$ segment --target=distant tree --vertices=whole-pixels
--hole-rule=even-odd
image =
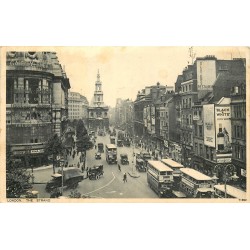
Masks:
[[[19,197],[27,191],[27,189],[31,188],[32,186],[30,183],[31,174],[27,172],[25,168],[19,163],[14,160],[11,153],[10,146],[7,146],[6,151],[6,194],[7,198],[17,198]]]
[[[48,141],[46,145],[45,146],[45,154],[50,155],[52,155],[53,165],[53,173],[55,173],[55,168],[56,160],[57,156],[62,155],[64,151],[64,146],[61,139],[59,138],[58,134],[54,134]]]
[[[84,165],[85,167],[86,151],[88,150],[92,148],[93,148],[94,145],[92,141],[91,141],[86,128],[85,127],[83,121],[80,119],[77,124],[76,129],[76,141],[77,151],[79,152],[83,152],[84,154]]]
[[[76,128],[78,123],[78,120],[76,119],[74,119],[72,123],[73,123],[73,127]]]

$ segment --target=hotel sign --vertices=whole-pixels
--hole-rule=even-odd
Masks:
[[[20,68],[29,68],[31,67],[35,69],[47,71],[45,70],[51,70],[53,69],[52,64],[48,64],[47,62],[43,61],[34,60],[30,60],[24,61],[26,60],[20,60],[17,59],[13,60],[7,60],[7,67],[10,66]]]

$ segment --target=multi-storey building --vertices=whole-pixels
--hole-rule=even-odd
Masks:
[[[166,95],[162,104],[163,104],[160,108],[160,117],[159,115],[160,123],[160,135],[163,141],[160,148],[163,156],[166,157],[164,156],[170,157],[175,159],[174,155],[170,148],[170,144],[173,140],[173,137],[175,129],[175,119],[176,121],[175,113],[174,100],[172,95],[171,97]]]
[[[133,113],[133,104],[132,100],[129,99],[123,100],[120,98],[118,98],[116,103],[115,112],[115,122],[116,126],[117,126],[125,131],[129,136],[133,136],[133,118],[134,120]]]
[[[183,82],[181,82],[181,90],[180,94],[181,98],[181,125],[180,129],[181,133],[180,135],[182,151],[182,163],[187,162],[187,161],[191,156],[193,148],[193,130],[192,113],[192,109],[193,103],[197,101],[198,96],[197,89],[196,63],[195,65],[188,65],[188,67],[184,69],[183,74]]]
[[[66,120],[68,115],[68,89],[71,87],[69,81],[58,60],[56,53],[52,52],[16,52],[12,51],[7,53],[6,58],[6,132],[7,145],[11,146],[13,156],[27,166],[38,166],[47,162],[47,158],[44,154],[44,148],[47,141],[54,133],[61,135],[61,125],[62,121]]]
[[[231,116],[232,138],[232,164],[237,168],[237,174],[240,178],[240,182],[243,188],[246,188],[246,86],[245,82],[240,83],[232,88],[231,97]]]
[[[99,71],[98,69],[97,80],[95,84],[95,88],[93,102],[88,108],[88,127],[90,130],[94,130],[103,129],[108,130],[109,128],[109,121],[108,112],[109,108],[104,103],[103,98],[102,83],[100,80],[100,76]]]
[[[139,91],[136,99],[134,103],[134,123],[135,135],[142,140],[145,144],[150,145],[150,148],[155,148],[160,147],[159,137],[160,135],[160,130],[159,121],[158,117],[156,121],[156,119],[159,115],[159,108],[161,105],[161,97],[165,94],[166,90],[166,86],[162,86],[159,82],[155,85],[147,87],[141,91]]]
[[[230,103],[224,103],[232,97],[231,90],[237,88],[236,86],[245,81],[245,59],[235,59],[231,60],[217,60],[216,68],[217,76],[215,81],[212,87],[212,91],[208,93],[196,103],[193,107],[194,139],[194,145],[193,166],[203,172],[212,175],[215,170],[215,166],[222,163],[222,164],[233,163],[232,156],[235,152],[234,148],[232,148],[232,152],[227,155],[223,151],[223,154],[218,153],[219,148],[216,148],[216,141],[217,137],[213,134],[207,140],[206,137],[210,126],[214,125],[214,130],[219,128],[220,124],[224,126],[223,123],[214,124],[217,120],[215,119],[205,124],[203,120],[206,120],[210,113],[217,115],[220,114],[220,108],[225,114],[227,110],[229,116],[234,115],[230,108]],[[208,111],[204,114],[204,104],[214,105],[215,108]],[[230,143],[234,143],[231,137],[231,129],[232,125],[228,126],[228,119],[226,129],[230,135]],[[213,143],[208,142],[209,140],[213,140]],[[224,132],[224,127],[220,128]],[[222,121],[226,121],[224,117]],[[239,170],[237,174],[241,174]],[[237,100],[237,95],[234,96]],[[233,118],[230,119],[233,123]]]
[[[85,96],[82,96],[80,93],[76,92],[69,92],[69,101],[68,110],[69,114],[68,118],[71,120],[77,119],[81,119],[86,120],[88,115],[87,110],[88,106],[88,102]]]
[[[182,150],[182,160],[184,164],[189,164],[194,152],[194,148],[193,138],[196,137],[193,133],[193,108],[194,104],[200,101],[211,93],[213,93],[210,102],[218,102],[223,97],[230,97],[230,90],[235,84],[239,80],[245,79],[245,75],[244,60],[240,59],[226,60],[219,60],[214,56],[208,56],[196,59],[193,65],[188,65],[183,72],[182,77],[178,76],[178,79],[183,81],[175,85],[177,91],[180,90],[181,102],[181,135],[180,133]]]

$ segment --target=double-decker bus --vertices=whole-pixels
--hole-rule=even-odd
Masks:
[[[107,144],[106,147],[106,160],[108,164],[117,164],[117,149],[116,145],[112,144]]]
[[[180,190],[185,193],[187,197],[192,198],[211,198],[214,191],[214,183],[212,178],[194,169],[190,168],[181,168],[180,170],[182,173],[180,185]]]
[[[174,179],[176,178],[180,179],[181,175],[181,173],[180,169],[184,167],[182,164],[175,161],[171,159],[168,158],[160,160],[167,166],[170,167],[173,171],[173,175]]]
[[[173,181],[173,170],[159,161],[155,161],[149,160],[147,166],[147,181],[150,188],[155,191],[158,196],[161,197],[171,197]]]
[[[214,197],[217,198],[234,198],[242,200],[245,200],[246,198],[246,192],[230,185],[219,184],[214,186]]]
[[[175,161],[171,159],[167,158],[164,159],[161,159],[161,160],[166,166],[170,167],[173,171],[173,179],[174,181],[173,188],[175,191],[179,190],[179,185],[181,180],[181,176],[182,172],[179,170],[185,167],[182,164]]]

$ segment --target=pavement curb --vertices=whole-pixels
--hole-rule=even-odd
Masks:
[[[139,178],[141,176],[136,173],[132,173],[128,172],[129,176],[133,178]]]
[[[52,169],[54,167],[51,165],[47,166],[44,166],[36,168],[33,168],[33,171],[36,171],[48,169]],[[28,168],[27,171],[32,171],[32,169],[30,168]]]

